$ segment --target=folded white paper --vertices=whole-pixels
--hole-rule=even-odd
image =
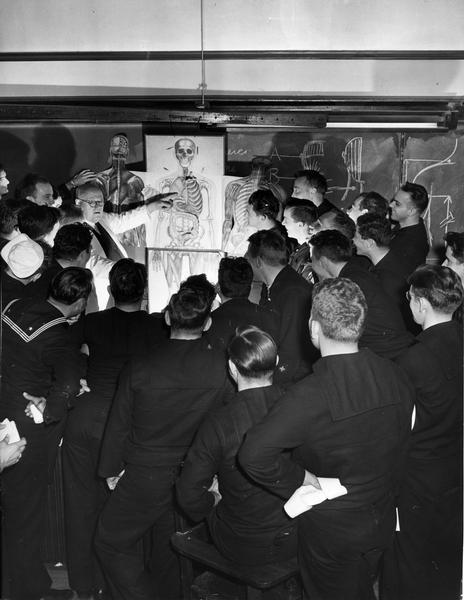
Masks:
[[[35,404],[31,403],[30,406],[30,410],[35,424],[40,424],[44,422],[43,413],[39,410]]]
[[[20,440],[20,438],[15,422],[11,421],[6,417],[0,424],[1,425],[0,430],[0,441],[4,440],[8,435],[8,443],[14,443]]]
[[[347,494],[347,490],[340,482],[338,478],[321,478],[317,478],[322,489],[317,489],[311,484],[302,486],[298,488],[284,505],[284,509],[289,516],[293,518],[319,504],[327,500],[330,500],[341,496]]]

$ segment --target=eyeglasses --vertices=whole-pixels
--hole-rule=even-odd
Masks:
[[[104,203],[104,201],[102,200],[89,200],[80,198],[76,198],[76,200],[78,200],[81,202],[88,204],[91,208],[103,207]]]

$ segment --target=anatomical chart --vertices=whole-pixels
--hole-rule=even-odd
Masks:
[[[150,287],[150,311],[155,306],[164,306],[164,298],[177,291],[180,283],[192,274],[205,273],[215,280],[217,273],[217,254],[204,251],[221,249],[223,219],[222,182],[224,171],[224,138],[220,136],[196,136],[146,135],[147,175],[144,182],[153,188],[155,193],[175,193],[171,209],[157,212],[155,217],[147,228],[147,247],[159,249],[148,253],[149,260],[148,264]]]

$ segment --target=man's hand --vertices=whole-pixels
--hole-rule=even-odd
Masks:
[[[173,199],[179,194],[172,192],[170,193],[164,193],[155,195],[150,197],[146,199],[145,203],[146,203],[149,214],[151,214],[155,211],[162,210],[167,210],[171,208],[173,203]]]
[[[214,506],[215,506],[221,501],[222,497],[221,493],[220,495],[218,480],[217,475],[214,475],[214,477],[211,485],[208,491],[213,494],[214,498]]]
[[[80,396],[85,393],[91,391],[87,383],[86,379],[80,379],[80,389],[78,394],[76,395],[79,396]]]
[[[43,397],[37,397],[30,394],[26,392],[23,392],[23,397],[27,400],[29,400],[29,402],[25,409],[25,413],[29,418],[34,419],[33,411],[31,410],[33,405],[37,408],[39,412],[43,414],[46,404],[46,399]]]
[[[15,464],[19,461],[26,446],[26,439],[24,438],[16,442],[9,444],[8,442],[8,438],[6,438],[0,442],[0,472],[5,468],[9,467]]]
[[[88,169],[84,169],[73,175],[70,181],[65,184],[68,189],[76,188],[87,183],[94,181],[97,177],[96,173]]]
[[[122,470],[118,476],[115,476],[106,478],[106,482],[110,490],[113,491],[118,483],[120,478],[122,477],[125,471],[126,470]]]

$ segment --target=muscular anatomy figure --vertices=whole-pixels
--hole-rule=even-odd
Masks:
[[[110,149],[110,155],[111,167],[98,174],[98,179],[103,183],[105,191],[105,200],[104,211],[108,213],[114,213],[119,214],[135,208],[144,204],[144,198],[142,192],[144,185],[142,179],[135,175],[127,169],[125,165],[129,152],[129,141],[125,134],[117,134],[111,138]],[[134,246],[139,246],[144,245],[145,239],[145,226],[143,225],[122,234],[122,242]]]
[[[248,199],[253,192],[259,189],[270,189],[282,205],[286,197],[284,190],[278,185],[270,181],[270,173],[271,161],[265,157],[255,157],[251,163],[252,170],[249,175],[231,182],[226,186],[225,195],[225,214],[222,235],[222,249],[232,254],[241,254],[240,245],[245,243],[244,252],[247,247],[247,239],[252,232],[248,230]]]

